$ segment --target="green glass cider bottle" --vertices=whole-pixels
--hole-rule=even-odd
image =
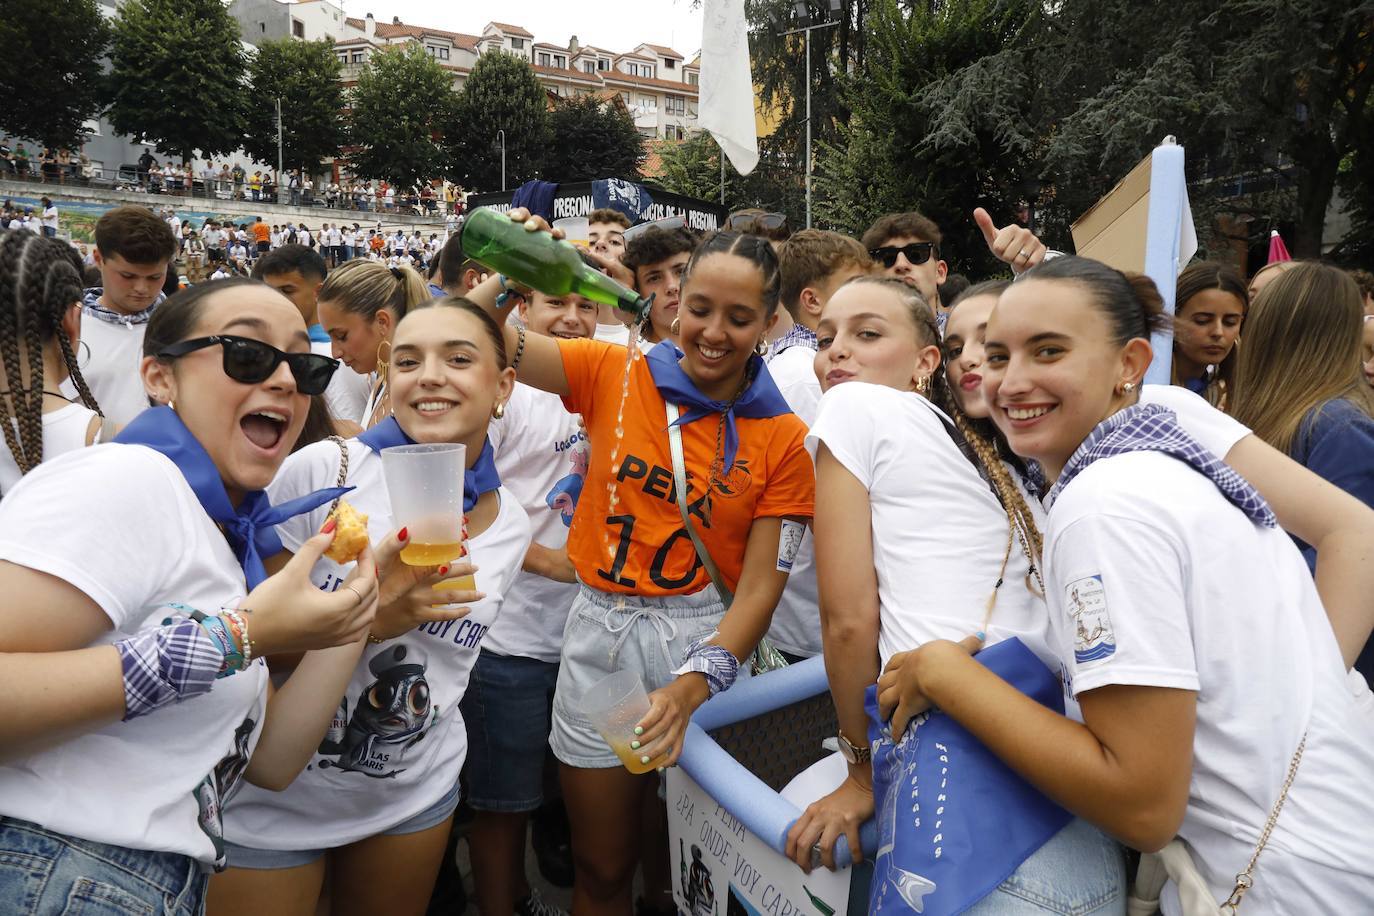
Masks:
[[[504,214],[487,208],[479,208],[469,214],[463,227],[461,238],[464,255],[519,283],[551,296],[574,293],[601,304],[612,306],[631,313],[637,322],[643,320],[651,302],[585,263],[575,246],[543,232],[530,232]]]

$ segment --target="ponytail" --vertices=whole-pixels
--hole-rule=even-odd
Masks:
[[[370,322],[381,309],[388,309],[398,321],[414,307],[432,298],[424,279],[410,267],[402,266],[389,268],[380,262],[357,259],[348,262],[330,273],[321,287],[317,298],[345,311],[358,314]]]

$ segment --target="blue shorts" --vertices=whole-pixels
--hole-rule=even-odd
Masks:
[[[580,699],[587,689],[609,674],[624,669],[638,671],[647,691],[651,693],[676,679],[672,672],[683,664],[689,643],[716,630],[726,610],[713,585],[690,595],[655,597],[608,594],[583,585],[573,604],[567,622],[555,696],[550,746],[560,761],[576,768],[609,769],[623,764],[579,709]]]
[[[560,665],[520,656],[504,656],[482,649],[459,705],[468,734],[468,752],[464,771],[468,787],[468,804],[477,811],[512,813],[533,811],[542,804],[543,772],[550,731],[552,704]]]
[[[0,816],[0,907],[7,916],[47,916],[62,913],[113,913],[155,916],[199,916],[203,911],[207,875],[199,863],[190,857],[174,853],[139,850],[105,844],[63,835],[26,821]]]
[[[323,856],[329,849],[281,850],[263,849],[238,845],[225,840],[225,844],[228,867],[258,870],[269,870],[293,868],[310,864]],[[404,835],[429,829],[441,823],[453,814],[460,798],[460,785],[456,782],[445,796],[433,805],[404,822],[381,833],[385,836]]]

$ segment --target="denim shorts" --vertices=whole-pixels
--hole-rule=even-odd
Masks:
[[[1126,880],[1123,850],[1115,841],[1083,819],[1075,818],[1028,858],[999,887],[965,912],[969,916],[1126,916]]]
[[[560,665],[526,657],[500,655],[484,649],[480,651],[460,706],[468,737],[468,751],[464,770],[468,788],[467,803],[477,811],[512,813],[535,811],[542,803],[543,774],[551,724],[552,702]]]
[[[625,669],[640,672],[648,693],[664,687],[676,677],[671,673],[683,663],[689,643],[716,630],[726,610],[713,585],[690,595],[655,597],[609,594],[582,585],[569,613],[556,688],[550,745],[560,761],[571,766],[590,769],[606,769],[621,766],[621,761],[580,711],[580,700],[585,691],[608,674]]]
[[[94,842],[55,833],[30,822],[0,816],[0,910],[8,916],[57,916],[61,914],[119,914],[123,916],[198,916],[203,913],[207,874],[197,861],[182,854],[138,850]]]
[[[228,867],[258,870],[269,870],[293,868],[310,864],[323,856],[329,849],[281,850],[263,849],[238,845],[225,840],[225,846]],[[385,836],[402,835],[420,832],[436,826],[452,815],[457,806],[460,795],[460,785],[456,782],[445,796],[433,805],[404,822],[381,833]]]

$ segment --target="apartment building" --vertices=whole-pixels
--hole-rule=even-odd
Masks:
[[[251,43],[290,37],[307,41],[332,37],[343,66],[342,79],[347,86],[353,84],[372,53],[388,47],[417,43],[453,76],[455,88],[461,87],[481,54],[510,53],[528,61],[552,98],[592,95],[622,101],[642,135],[649,139],[680,140],[697,131],[700,67],[698,57],[691,60],[670,47],[646,43],[620,53],[580,43],[576,35],[565,45],[536,40],[536,35],[522,26],[489,21],[477,35],[403,22],[396,16],[389,22],[379,21],[370,13],[362,18],[349,17],[334,0],[232,0],[228,10],[239,21],[244,40]]]

